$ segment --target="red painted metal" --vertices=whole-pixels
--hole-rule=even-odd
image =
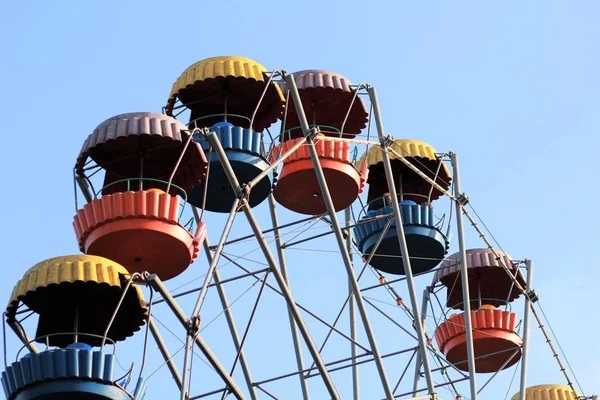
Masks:
[[[168,280],[182,273],[197,256],[200,245],[204,239],[206,232],[205,223],[200,223],[194,235],[178,224],[179,198],[151,190],[147,191],[117,193],[96,199],[77,212],[73,224],[81,251],[87,254],[97,255],[111,259],[127,268],[129,272],[145,272],[156,273],[162,280]]]
[[[302,214],[317,215],[327,211],[317,179],[307,145],[303,145],[283,161],[283,166],[276,186],[273,193],[276,201],[286,208]],[[332,198],[336,210],[343,210],[355,201],[364,188],[368,168],[361,172],[350,162],[349,144],[344,142],[319,140],[317,137],[313,142],[318,154]],[[279,145],[273,152],[271,161],[276,160],[279,155],[284,153],[301,139],[293,139]]]
[[[517,315],[511,312],[494,309],[482,309],[471,312],[473,328],[473,341],[476,372],[481,373],[497,372],[506,361],[505,369],[513,365],[520,359],[522,340],[517,334],[515,328],[517,321]],[[440,349],[445,355],[446,360],[462,371],[468,371],[465,322],[465,314],[453,315],[437,327],[435,331],[435,337]]]
[[[368,120],[368,114],[363,100],[355,95],[355,91],[351,86],[351,82],[339,74],[327,71],[315,70],[306,70],[293,73],[309,124],[315,124],[330,126],[341,129],[345,117],[352,103],[351,111],[344,127],[344,138],[351,138],[364,129]],[[286,129],[299,127],[300,124],[293,100],[290,99],[287,110]],[[302,136],[302,129],[296,129],[284,138],[284,141]],[[283,91],[286,92],[285,83],[280,83]],[[334,136],[333,132],[325,134],[329,136]]]

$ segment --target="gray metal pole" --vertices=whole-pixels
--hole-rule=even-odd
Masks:
[[[465,319],[467,358],[470,377],[470,395],[471,400],[477,400],[478,393],[477,389],[474,353],[472,323],[467,260],[464,232],[462,206],[459,201],[455,201],[456,213],[457,239],[459,247],[459,256],[463,303]],[[453,168],[454,192],[454,196],[458,199],[462,194],[460,186],[460,179],[458,159],[456,153],[451,153],[451,160]]]
[[[519,400],[525,400],[526,390],[526,385],[528,361],[529,344],[530,334],[530,319],[531,303],[528,295],[525,295],[525,301],[523,323],[523,338],[521,366],[521,374],[520,391]],[[533,270],[533,262],[530,260],[526,260],[527,278],[526,293],[532,290]]]
[[[293,75],[287,75],[285,79],[288,90],[289,89],[294,101],[297,113],[304,135],[307,139],[307,146],[310,153],[316,177],[320,187],[324,202],[327,208],[331,221],[332,229],[334,232],[339,248],[355,297],[357,306],[361,316],[366,335],[370,343],[371,350],[379,373],[382,385],[387,398],[392,399],[394,398],[392,389],[389,383],[377,344],[360,290],[352,264],[352,262],[346,249],[343,234],[337,217],[336,212],[319,159],[318,154],[310,136],[311,134],[309,127],[296,84]]]
[[[75,179],[87,203],[91,203],[93,201],[94,197],[93,197],[88,184],[86,180],[82,177],[76,174]]]
[[[180,391],[182,391],[182,379],[180,374],[164,341],[153,320],[154,319],[150,319],[148,323],[152,335],[167,365],[176,384]]]
[[[289,288],[289,283],[287,269],[287,265],[283,248],[278,218],[276,210],[276,205],[272,192],[268,198],[270,211],[278,257],[282,275]],[[304,370],[304,363],[296,324],[294,318],[290,309],[288,307],[288,314],[294,349],[298,368],[298,372]],[[309,400],[310,398],[307,380],[304,374],[300,373],[299,376],[300,384],[304,400]]]
[[[247,386],[252,399],[257,400],[258,396],[255,389],[249,367],[247,363],[244,351],[241,348],[239,336],[233,315],[230,308],[224,285],[221,284],[221,277],[218,269],[214,269],[214,279],[222,306],[236,351],[240,353],[240,362]],[[205,238],[204,245],[204,250],[209,263],[212,263],[213,258],[209,246],[208,238]]]
[[[391,198],[392,206],[403,264],[408,289],[410,297],[413,315],[416,316],[421,315],[419,307],[409,255],[397,196],[393,195]],[[368,90],[370,100],[372,105],[378,133],[382,148],[382,156],[389,193],[397,193],[390,161],[389,156],[386,150],[386,139],[375,87],[370,87]],[[426,342],[423,327],[419,318],[415,318],[415,324],[417,331],[418,340],[424,368],[425,375],[429,392],[433,399],[436,399],[435,384],[432,377]]]
[[[349,297],[348,303],[349,311],[350,334],[352,339],[356,340],[357,335],[356,326],[356,313],[354,295],[352,288],[352,284],[349,279],[348,285]],[[360,400],[359,372],[359,368],[358,363],[352,366],[353,398],[355,400]],[[346,247],[349,255],[352,261],[352,245],[353,243],[352,230],[347,228],[346,237]],[[347,227],[351,224],[351,210],[349,207],[345,209],[345,223]],[[357,356],[357,346],[353,343],[351,343],[351,354],[354,360]]]
[[[29,350],[32,354],[38,354],[39,350],[32,340],[28,337],[24,329],[18,320],[10,322],[6,322],[9,326],[21,341]]]
[[[194,324],[199,323],[198,316],[202,305],[207,293],[210,282],[213,277],[213,273],[219,260],[225,242],[231,229],[236,213],[237,208],[239,204],[239,199],[235,198],[229,215],[224,228],[214,256],[210,264],[193,310],[190,316],[188,323],[190,327]],[[184,358],[183,376],[181,396],[181,400],[186,400],[188,396],[188,375],[187,371],[190,360],[193,343],[192,345],[191,329],[188,329],[188,334],[186,338]]]
[[[239,198],[235,198],[229,215],[216,250],[211,262],[197,300],[190,318],[194,318],[199,312],[206,295],[208,287],[219,260],[225,243],[233,224],[238,206],[240,201]]]
[[[231,391],[238,399],[243,400],[246,398],[231,376],[228,373],[216,356],[204,341],[199,334],[194,334],[194,341],[212,366]],[[168,290],[157,275],[153,274],[145,275],[145,279],[152,288],[161,294],[167,304],[185,329],[188,330],[192,329],[186,316]],[[186,390],[185,386],[182,390]],[[190,337],[189,332],[187,337]]]
[[[417,352],[416,365],[414,381],[413,390],[413,396],[416,396],[419,390],[420,382],[420,371],[422,363],[422,358],[420,352]],[[422,314],[421,317],[421,322],[424,326],[425,324],[428,308],[429,292],[427,288],[423,290],[423,295],[421,309]]]
[[[314,360],[316,363],[325,385],[332,399],[340,399],[339,395],[316,347],[308,329],[297,307],[294,299],[279,269],[269,247],[255,218],[252,210],[245,198],[242,202],[243,210],[245,214],[259,245],[288,305],[288,308],[292,313],[300,331]],[[242,190],[218,138],[215,133],[211,132],[206,137],[221,161],[225,173],[236,195],[240,196]]]

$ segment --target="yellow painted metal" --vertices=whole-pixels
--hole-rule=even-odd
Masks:
[[[436,151],[433,147],[426,143],[421,141],[410,139],[397,139],[390,147],[396,151],[401,155],[408,157],[419,158],[429,160],[437,160]],[[380,148],[375,146],[369,149],[357,162],[357,168],[359,169],[365,161],[370,166],[375,165],[383,161]],[[443,171],[442,175],[450,176],[449,169],[444,163],[442,166]],[[396,158],[393,154],[390,154],[390,159],[392,160]]]
[[[575,400],[578,395],[567,386],[563,385],[549,384],[544,384],[530,387],[526,389],[526,400]],[[511,400],[519,400],[519,393],[516,393]]]
[[[175,82],[170,93],[167,105],[167,112],[171,111],[179,91],[193,85],[197,82],[212,79],[230,77],[243,78],[258,81],[265,81],[269,78],[266,75],[267,70],[264,66],[249,58],[238,56],[221,56],[204,59],[199,61],[187,68]],[[283,103],[285,99],[278,85],[273,85]]]
[[[16,285],[12,293],[7,309],[9,316],[14,315],[19,302],[29,294],[35,296],[35,292],[50,287],[84,282],[101,284],[121,288],[122,282],[130,277],[129,272],[122,266],[106,258],[92,255],[71,255],[51,258],[41,262],[30,268]],[[141,309],[145,310],[147,306],[144,300],[143,295],[139,287],[132,285],[131,289],[135,290]],[[101,302],[102,298],[97,300]]]

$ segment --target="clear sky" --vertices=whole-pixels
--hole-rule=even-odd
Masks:
[[[165,105],[172,83],[187,66],[204,57],[233,54],[253,58],[270,69],[324,69],[339,72],[355,82],[367,82],[377,87],[387,133],[397,138],[415,138],[431,144],[439,151],[454,151],[460,156],[462,187],[498,241],[514,258],[535,260],[535,286],[550,322],[586,395],[600,393],[598,379],[600,352],[593,335],[600,330],[597,308],[600,261],[595,209],[600,191],[595,180],[600,169],[594,151],[598,144],[600,94],[598,45],[600,4],[593,1],[415,2],[393,1],[317,1],[258,3],[233,0],[216,2],[101,1],[5,2],[0,12],[0,108],[3,144],[0,159],[2,256],[0,298],[7,302],[12,287],[29,267],[45,258],[78,252],[71,224],[74,211],[72,169],[83,140],[101,122],[112,115],[135,111],[158,111]],[[340,306],[345,288],[341,259],[321,253],[289,251],[294,293],[331,322]],[[262,300],[255,335],[249,336],[248,351],[254,358],[256,380],[291,371],[294,365],[286,313],[279,298],[271,293]],[[564,382],[538,330],[533,327],[529,384]],[[481,395],[484,400],[503,399],[519,390],[516,382],[509,388],[515,367],[501,373]],[[174,387],[164,367],[149,380],[148,400],[173,397]],[[217,349],[233,347],[226,326],[221,321],[206,329],[207,342]],[[123,365],[139,360],[142,334],[118,347]],[[364,366],[363,399],[383,397],[371,368]],[[374,316],[377,333],[387,349],[399,334],[393,325]],[[297,380],[289,379],[286,384],[268,386],[282,399],[299,399]],[[169,287],[174,288],[200,276],[207,266],[203,257]],[[214,373],[204,370],[194,373],[194,389],[218,388]],[[259,286],[255,285],[239,307],[241,333]],[[223,224],[222,216],[208,215],[211,242],[216,242]],[[334,375],[336,385],[345,398],[350,394],[348,373]],[[205,307],[205,322],[218,314],[216,295],[212,292]],[[310,380],[315,399],[325,398],[317,377]],[[161,362],[153,345],[147,368],[155,370]],[[403,364],[389,358],[392,380],[397,379]],[[482,247],[472,228],[467,235],[467,247]],[[263,226],[270,224],[264,203],[256,211]],[[164,318],[181,339],[184,333],[162,308]],[[249,231],[242,216],[236,220],[236,233]],[[319,344],[325,331],[311,320]],[[404,335],[396,349],[414,345]],[[396,289],[408,300],[406,286],[399,284]],[[312,248],[335,248],[330,240]],[[235,289],[241,293],[253,282],[247,281]],[[417,281],[419,293],[430,277]],[[522,302],[517,302],[513,310],[522,315]],[[194,301],[181,301],[188,313]],[[298,217],[283,211],[285,222]],[[330,301],[326,295],[329,290],[340,296]],[[452,399],[451,392],[441,390],[442,398]],[[332,361],[338,354],[334,350],[324,358]],[[180,343],[168,336],[175,352]],[[371,275],[363,286],[377,282]],[[10,338],[11,351],[19,346]],[[236,380],[244,382],[238,368]],[[427,332],[434,332],[432,319]]]

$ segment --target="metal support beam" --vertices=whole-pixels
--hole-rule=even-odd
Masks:
[[[436,399],[435,384],[432,377],[424,331],[421,320],[415,316],[421,315],[417,298],[411,264],[398,201],[397,196],[393,195],[391,200],[398,238],[406,280],[411,302],[412,311],[414,316],[415,326],[417,331],[418,341],[423,363],[425,375],[429,392],[433,399]],[[386,139],[376,91],[374,87],[370,87],[368,90],[370,100],[373,107],[373,112],[382,149],[382,155],[388,189],[390,193],[397,193],[392,168],[387,150]]]
[[[422,358],[420,353],[417,353],[414,381],[413,388],[413,396],[416,396],[419,389],[420,383],[420,371],[422,363]],[[421,321],[422,325],[425,325],[426,318],[427,314],[429,295],[428,287],[423,291],[423,295],[421,309],[422,314],[421,317]]]
[[[373,358],[369,357],[371,353],[364,353],[357,356],[356,358],[348,357],[327,363],[326,366],[331,366],[343,363],[348,361],[351,363],[330,369],[330,372],[337,371],[349,368],[356,364],[363,364],[372,362]],[[307,377],[310,378],[320,375],[318,373],[312,374],[310,373],[316,369],[315,366],[302,371],[289,373],[275,377],[274,377],[255,383],[255,385],[261,385],[270,382],[272,382],[290,377],[302,373],[307,373]],[[382,358],[387,358],[417,350],[419,347],[412,347],[410,348],[396,351],[382,355]]]
[[[528,295],[525,294],[523,324],[523,342],[522,347],[521,370],[521,376],[519,400],[525,400],[526,391],[528,359],[530,332],[530,324],[531,302]],[[527,283],[525,289],[527,294],[532,290],[533,272],[533,262],[530,260],[526,260],[527,278]]]
[[[272,192],[268,198],[270,211],[278,257],[282,275],[289,288],[289,282],[287,270],[287,265],[285,257],[279,224],[278,216],[276,210],[276,205]],[[298,372],[304,370],[304,364],[301,347],[296,324],[291,310],[288,307],[288,314],[293,344],[298,368]],[[308,386],[305,375],[303,374],[299,374],[299,379],[303,397],[304,400],[309,400],[310,398]]]
[[[389,383],[377,344],[360,290],[352,264],[352,262],[346,249],[344,238],[336,213],[323,170],[320,163],[317,151],[312,141],[311,133],[302,104],[295,80],[293,75],[287,75],[285,79],[287,87],[291,94],[293,99],[302,129],[304,135],[307,139],[307,146],[310,153],[314,169],[324,202],[327,208],[331,221],[332,229],[334,232],[345,267],[354,293],[356,302],[371,349],[384,391],[387,398],[392,399],[394,398],[392,389]]]
[[[260,247],[282,292],[295,321],[320,372],[324,383],[332,399],[340,399],[339,395],[324,364],[305,323],[297,307],[293,297],[279,269],[269,247],[255,218],[252,210],[245,198],[242,201],[242,207],[248,221]],[[223,167],[225,173],[234,191],[237,196],[243,196],[242,190],[218,138],[212,131],[206,137],[211,146],[218,156]]]
[[[348,303],[349,311],[350,334],[352,339],[356,340],[357,336],[356,325],[356,313],[355,302],[352,284],[349,279],[348,285],[349,297]],[[353,398],[355,400],[360,400],[359,372],[358,364],[354,364],[352,368]],[[353,243],[352,230],[347,228],[346,241],[346,247],[350,258],[352,261],[352,247]],[[351,216],[351,210],[349,207],[345,209],[345,223],[347,227],[352,223]],[[353,343],[351,343],[351,354],[354,359],[358,355],[357,346]]]
[[[254,387],[252,378],[243,349],[241,349],[240,340],[233,315],[231,311],[229,302],[226,294],[224,285],[221,284],[221,278],[218,269],[214,269],[214,280],[216,284],[219,297],[233,341],[236,350],[240,355],[240,363],[251,398],[255,400],[259,398]],[[204,242],[204,250],[209,263],[213,263],[213,257],[210,251],[210,247],[207,236]],[[195,207],[194,209],[194,215],[197,215]]]
[[[357,341],[355,341],[349,336],[335,327],[335,325],[330,324],[318,315],[313,312],[307,308],[296,302],[295,305],[301,310],[305,312],[312,317],[344,338],[355,344],[359,347],[365,351],[369,352],[370,350],[361,344]],[[232,258],[224,254],[222,256],[244,271],[248,272],[250,271]],[[283,292],[276,288],[272,285],[268,283],[265,285],[279,295],[285,298]],[[262,281],[262,279],[257,276],[258,272],[251,272],[250,275],[256,280]]]
[[[188,333],[185,346],[183,376],[181,396],[181,400],[185,400],[189,397],[188,388],[188,374],[187,372],[190,361],[193,344],[192,343],[192,335],[196,335],[200,325],[199,314],[200,310],[207,293],[210,282],[213,277],[213,273],[219,260],[225,242],[228,236],[234,221],[238,205],[239,205],[239,199],[235,198],[229,215],[213,258],[209,266],[207,273],[193,310],[188,321]]]
[[[317,216],[311,216],[279,226],[279,230],[289,227],[306,222],[320,218]],[[255,237],[254,233],[233,239],[226,242],[225,245],[229,245]],[[274,229],[270,228],[272,229],[267,229],[261,232],[264,234],[268,233],[273,232]],[[211,249],[216,248],[216,246],[211,246]]]
[[[274,169],[278,167],[278,165],[287,159],[293,153],[300,147],[305,144],[305,139],[301,139],[296,143],[283,154],[279,156],[277,160],[273,161],[267,169],[263,171],[250,182],[249,181],[248,186],[253,187],[258,183],[266,176],[271,173]]]
[[[33,340],[30,340],[20,322],[15,320],[7,323],[16,335],[21,341],[29,350],[32,354],[38,354],[39,350],[35,344]]]
[[[91,203],[94,198],[89,188],[89,185],[87,181],[82,177],[78,175],[75,175],[75,178],[76,182],[80,189],[87,203]]]
[[[156,325],[151,318],[148,323],[152,335],[164,359],[166,364],[169,369],[174,380],[177,386],[180,391],[182,390],[182,380],[181,376],[165,343]]]
[[[238,206],[240,202],[239,198],[235,198],[230,212],[214,255],[210,255],[212,259],[210,263],[209,268],[206,274],[204,282],[201,289],[197,300],[191,315],[191,318],[196,317],[200,310],[206,295],[208,287],[221,255],[225,243],[233,224]]]
[[[470,396],[471,400],[477,400],[478,395],[474,354],[472,321],[471,314],[471,305],[469,288],[467,258],[464,234],[462,207],[459,201],[455,201],[456,213],[457,239],[459,248],[459,260],[462,289],[462,295],[465,319],[467,358],[470,377]],[[459,169],[458,158],[455,153],[451,153],[451,161],[453,168],[453,178],[454,194],[455,198],[460,198],[462,194],[460,186],[460,173]]]
[[[204,341],[198,334],[195,334],[193,339],[208,361],[227,386],[237,399],[245,400],[246,398],[231,376],[228,373],[216,356]],[[168,290],[157,275],[153,274],[148,274],[144,278],[153,289],[160,293],[179,321],[186,330],[190,329],[187,317],[186,316]],[[182,392],[186,390],[184,386]]]

